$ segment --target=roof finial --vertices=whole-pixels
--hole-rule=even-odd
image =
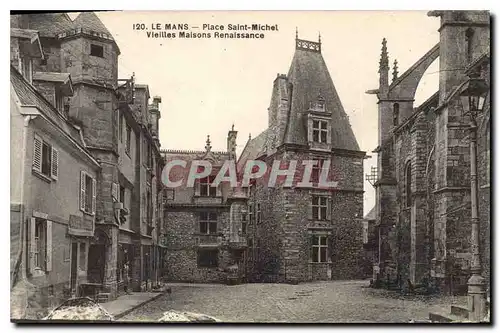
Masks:
[[[319,31],[318,43],[321,44],[321,34]]]
[[[387,42],[385,38],[383,38],[382,43],[381,56],[379,66],[380,64],[380,70],[384,69],[388,70],[389,68],[388,59],[387,46],[386,47]]]
[[[392,77],[393,83],[398,77],[398,66],[397,66],[398,64],[397,59],[395,59],[393,69],[393,74],[392,72],[393,79]]]
[[[211,145],[210,136],[211,135],[207,135],[206,145],[205,148],[207,152],[210,152],[212,147]]]
[[[249,140],[251,140],[252,136],[251,138],[251,133],[249,133]]]
[[[234,131],[234,122],[232,125],[231,131]]]
[[[298,27],[296,27],[296,41],[298,38]]]

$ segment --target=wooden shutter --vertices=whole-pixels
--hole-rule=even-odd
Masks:
[[[51,150],[52,157],[51,160],[51,177],[56,180],[58,179],[58,166],[59,158],[58,160],[59,153],[58,155],[58,150],[52,147]]]
[[[94,177],[92,180],[92,214],[95,215],[96,209],[96,191],[97,193],[96,184],[96,180]]]
[[[38,136],[34,136],[34,143],[33,162],[33,169],[39,172],[41,172],[42,160],[42,141]]]
[[[86,189],[85,187],[86,175],[84,171],[81,171],[80,176],[81,183],[80,181],[80,209],[83,211],[85,211],[86,202],[86,192],[85,194]]]
[[[31,274],[33,274],[35,269],[35,258],[36,246],[37,246],[35,238],[36,222],[36,218],[31,218],[30,220],[29,227],[30,243],[29,260],[30,270]]]
[[[47,220],[46,223],[46,252],[45,250],[46,256],[46,271],[51,271],[52,269],[52,221]]]

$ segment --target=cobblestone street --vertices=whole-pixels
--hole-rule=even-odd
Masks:
[[[367,288],[368,281],[331,281],[327,282],[306,283],[297,285],[277,284],[248,284],[232,286],[223,285],[183,284],[172,284],[172,293],[164,295],[124,316],[120,321],[157,321],[165,311],[171,310],[197,312],[213,316],[225,322],[366,322],[407,322],[411,320],[426,320],[430,311],[449,309],[449,305],[460,301],[455,297],[442,297],[402,296],[383,290]]]

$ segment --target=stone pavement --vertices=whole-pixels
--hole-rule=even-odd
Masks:
[[[411,320],[423,321],[428,319],[430,311],[449,310],[451,304],[466,304],[465,298],[445,296],[406,296],[386,290],[367,288],[369,281],[326,281],[303,283],[297,285],[279,284],[245,284],[232,286],[222,285],[187,284],[168,284],[172,292],[162,296],[149,303],[139,307],[119,319],[121,321],[157,321],[165,311],[185,311],[206,314],[226,322],[281,322],[304,323],[407,323]]]
[[[110,302],[100,303],[101,306],[117,319],[122,317],[141,306],[162,296],[164,292],[133,292],[133,293],[120,296],[116,299]]]

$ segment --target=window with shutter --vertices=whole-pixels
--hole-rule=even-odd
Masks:
[[[96,209],[96,194],[97,190],[96,185],[96,179],[92,178],[92,206],[91,211],[93,215],[95,215]]]
[[[34,140],[34,144],[33,163],[33,169],[36,171],[41,172],[42,158],[42,141],[39,137],[35,136]]]
[[[83,211],[85,211],[86,205],[86,176],[85,172],[81,171],[80,176],[80,209]]]
[[[52,152],[52,156],[51,161],[52,162],[51,169],[51,177],[56,180],[58,179],[58,162],[59,158],[58,150],[52,147],[51,152]]]

